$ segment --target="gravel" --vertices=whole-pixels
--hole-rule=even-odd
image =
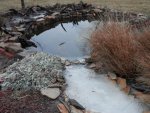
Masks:
[[[65,83],[63,75],[64,65],[65,64],[62,64],[61,58],[53,56],[49,56],[48,54],[40,52],[36,53],[35,53],[26,57],[22,60],[13,64],[6,69],[6,72],[0,75],[0,78],[3,78],[4,82],[1,84],[2,88],[2,90],[6,90],[6,89],[10,88],[14,90],[27,90],[34,89],[39,90],[42,88],[50,87],[52,85],[57,84],[62,85]]]

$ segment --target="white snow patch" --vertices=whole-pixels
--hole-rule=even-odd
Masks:
[[[65,77],[68,84],[68,88],[66,90],[66,94],[70,97],[68,98],[74,99],[76,100],[88,110],[98,113],[142,113],[143,110],[141,106],[133,97],[129,96],[128,96],[121,91],[120,92],[119,88],[112,83],[104,76],[99,74],[100,75],[97,74],[93,71],[84,67],[85,66],[69,66],[67,68]]]

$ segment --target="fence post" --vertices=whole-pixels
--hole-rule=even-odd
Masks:
[[[21,0],[21,5],[23,10],[25,8],[25,4],[24,0]]]

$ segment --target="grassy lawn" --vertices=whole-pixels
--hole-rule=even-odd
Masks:
[[[138,12],[145,13],[149,15],[150,15],[150,0],[81,0],[88,3],[91,3],[97,5],[103,6],[107,6],[111,8],[124,10],[129,11],[133,11]],[[25,0],[25,2],[27,6],[32,5],[52,5],[56,3],[77,3],[81,1],[79,0]],[[11,8],[20,8],[20,0],[0,0],[0,12],[6,11],[7,10]]]

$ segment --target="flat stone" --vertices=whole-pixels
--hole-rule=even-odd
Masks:
[[[85,110],[86,109],[75,100],[73,99],[69,99],[69,103],[76,108],[81,110]]]
[[[130,86],[128,86],[122,90],[128,95],[129,94],[131,89]]]
[[[47,88],[45,89],[41,89],[41,94],[46,96],[52,99],[56,99],[60,94],[60,89],[58,88]]]
[[[137,99],[138,99],[144,103],[146,104],[150,104],[150,94],[144,94],[140,92],[137,92],[135,95]]]
[[[90,65],[89,66],[90,69],[96,68],[96,64],[93,63]]]
[[[127,87],[126,80],[122,78],[118,77],[117,80],[117,82],[120,88],[123,89]]]
[[[73,60],[73,64],[80,64],[80,61],[79,60],[75,60],[74,62]]]
[[[71,113],[82,113],[84,112],[80,110],[75,108],[74,106],[70,106],[71,110]]]
[[[85,113],[97,113],[99,112],[88,111],[90,110],[82,112]]]
[[[71,62],[67,60],[66,59],[65,64],[66,66],[70,66],[71,64]]]
[[[60,12],[55,12],[50,16],[55,16],[53,17],[60,15]]]
[[[109,71],[107,75],[110,79],[114,80],[118,79],[117,78],[116,74],[110,72]]]
[[[14,52],[18,52],[23,50],[20,43],[7,43],[5,47],[7,49]]]
[[[13,52],[11,51],[15,52],[18,52],[23,50],[20,43],[6,43],[2,42],[1,44],[0,42],[0,47],[7,49],[7,50]]]
[[[46,16],[45,19],[55,19],[55,16]]]
[[[60,113],[69,113],[67,109],[63,104],[59,103],[57,106],[58,110],[59,108]]]

